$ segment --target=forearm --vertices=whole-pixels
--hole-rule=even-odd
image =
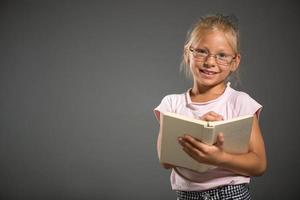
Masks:
[[[258,176],[262,175],[265,171],[267,166],[267,162],[265,150],[264,143],[259,126],[258,121],[256,116],[253,121],[253,123],[251,135],[249,145],[249,149],[248,153],[242,154],[233,154],[225,153],[224,150],[219,158],[220,159],[216,159],[219,164],[218,165],[222,167],[226,168],[240,174],[248,176]]]
[[[240,174],[247,176],[258,176],[262,175],[265,171],[267,166],[265,158],[265,156],[260,157],[259,155],[254,152],[250,152],[245,154],[232,154],[226,153],[224,152],[220,163],[219,166],[233,171]]]
[[[234,154],[223,153],[223,155],[220,161],[224,161],[221,164],[222,167],[227,168],[238,173],[249,176],[258,176],[262,175],[265,171],[267,167],[267,162],[263,139],[260,131],[257,118],[255,117],[253,122],[253,126],[249,147],[249,152],[245,154],[234,155]]]

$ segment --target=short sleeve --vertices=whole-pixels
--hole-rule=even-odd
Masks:
[[[168,95],[164,97],[159,105],[154,109],[154,113],[157,120],[160,121],[160,113],[163,112],[172,112],[172,109],[171,104],[172,106],[171,100],[172,100],[170,95]]]
[[[236,106],[239,108],[235,110],[239,111],[238,112],[237,115],[239,116],[248,115],[252,115],[256,114],[258,119],[259,119],[260,114],[262,109],[262,105],[257,102],[257,101],[252,98],[247,94],[245,93],[243,93],[237,97]]]

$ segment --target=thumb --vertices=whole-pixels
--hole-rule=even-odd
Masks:
[[[216,146],[221,147],[223,146],[224,142],[224,134],[223,133],[219,133],[217,137]]]

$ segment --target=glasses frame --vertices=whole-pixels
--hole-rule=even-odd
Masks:
[[[208,52],[210,51],[207,51],[207,55],[206,56],[202,56],[199,52],[196,51],[198,50],[190,46],[189,49],[189,50],[192,54],[195,59],[199,59],[201,62],[206,61],[209,57],[213,56],[215,60],[215,61],[218,65],[227,66],[229,65],[236,59],[237,55],[235,54],[234,56],[230,55],[228,55],[224,53],[226,56],[231,58],[231,60],[230,61],[225,60],[221,60],[221,64],[220,62],[220,58],[217,56],[220,54],[212,54]]]

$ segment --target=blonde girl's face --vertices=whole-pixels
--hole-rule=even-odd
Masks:
[[[225,81],[231,72],[235,71],[238,67],[240,60],[240,55],[235,53],[233,49],[231,44],[228,39],[222,31],[215,30],[204,33],[199,41],[199,42],[192,44],[189,51],[188,60],[195,84],[199,86],[213,87],[218,85],[225,84]],[[224,62],[220,62],[220,58],[224,58],[224,56],[227,58],[228,64],[224,64]],[[200,55],[209,55],[205,58]]]

